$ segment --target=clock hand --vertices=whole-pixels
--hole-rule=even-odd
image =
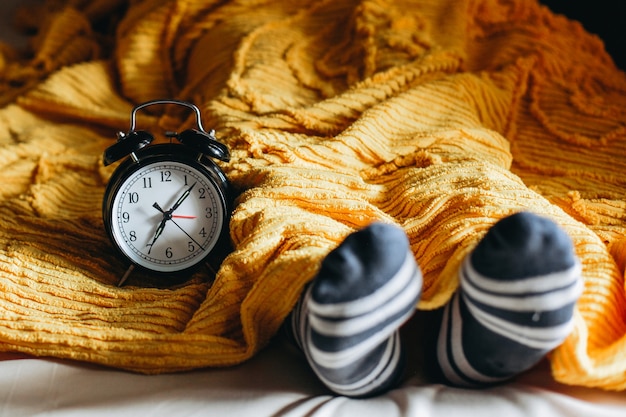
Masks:
[[[175,222],[177,221],[172,220],[172,223],[176,226],[186,235],[199,247],[203,250],[205,250],[205,248],[200,244],[179,225]]]
[[[157,229],[153,238],[152,242],[145,246],[149,246],[148,254],[150,254],[153,246],[162,233],[164,229],[165,225],[167,221],[167,217],[164,216]]]
[[[166,217],[167,217],[167,220],[171,219],[172,215],[173,214],[171,214],[173,210],[164,211],[156,201],[152,206],[156,209]]]
[[[162,233],[168,220],[172,219],[171,218],[171,211],[164,212],[162,208],[155,202],[152,206],[162,213],[163,213],[163,217],[156,230],[152,242],[145,246],[149,246],[148,254],[150,254],[153,246]]]
[[[181,196],[171,208],[170,207],[169,213],[171,213],[175,211],[190,194],[192,190],[198,182],[194,182]]]

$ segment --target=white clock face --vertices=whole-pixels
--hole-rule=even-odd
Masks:
[[[113,236],[121,250],[136,264],[155,271],[164,272],[175,272],[189,268],[202,261],[215,245],[220,235],[225,218],[220,192],[214,184],[200,171],[186,164],[172,161],[150,163],[132,174],[121,184],[113,201],[111,225]]]

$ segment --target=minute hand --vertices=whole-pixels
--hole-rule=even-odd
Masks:
[[[197,183],[198,182],[194,182],[180,197],[169,210],[169,213],[173,213],[182,203],[190,194],[192,190]]]

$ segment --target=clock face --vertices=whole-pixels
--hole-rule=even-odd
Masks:
[[[203,171],[188,164],[175,161],[161,161],[147,164],[141,167],[121,182],[113,199],[110,215],[111,235],[120,249],[133,263],[151,270],[161,272],[176,272],[195,266],[205,258],[217,243],[225,221],[225,212],[222,195],[215,184]]]

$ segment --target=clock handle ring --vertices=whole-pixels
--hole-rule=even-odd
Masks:
[[[159,105],[172,104],[184,106],[189,108],[193,110],[195,114],[196,119],[196,123],[199,130],[206,133],[202,125],[201,118],[201,114],[199,108],[193,104],[185,101],[170,99],[158,99],[156,100],[148,101],[134,107],[131,113],[131,117],[130,132],[134,131],[136,126],[136,113],[140,110],[147,107],[154,105]]]

